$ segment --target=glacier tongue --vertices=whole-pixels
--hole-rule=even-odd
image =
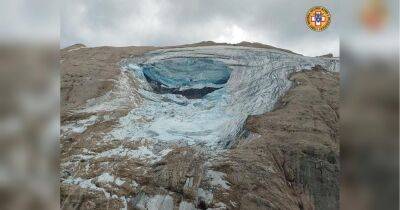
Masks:
[[[288,75],[294,72],[311,68],[318,65],[329,71],[339,71],[339,60],[334,58],[308,57],[288,53],[277,50],[241,47],[221,46],[206,47],[166,49],[149,52],[141,57],[136,57],[123,60],[121,64],[124,74],[131,74],[140,81],[139,93],[145,101],[140,107],[133,109],[124,117],[120,118],[119,127],[114,129],[110,134],[110,138],[125,139],[147,139],[165,142],[180,142],[190,145],[198,144],[213,147],[224,147],[240,133],[244,122],[247,116],[260,114],[270,111],[280,96],[290,88],[291,83],[288,79]],[[195,97],[189,97],[178,91],[187,90],[195,92],[206,88],[214,88],[204,94],[200,94]],[[173,91],[155,92],[154,81],[161,87]]]

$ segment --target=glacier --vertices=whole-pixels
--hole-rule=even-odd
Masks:
[[[183,95],[188,98],[200,98],[209,93],[215,90],[223,87],[223,85],[229,80],[231,69],[222,62],[204,58],[175,58],[173,59],[167,59],[151,63],[139,64],[139,65],[143,70],[143,75],[152,87],[153,91],[160,93],[170,93]]]
[[[328,71],[339,71],[339,58],[308,57],[279,50],[232,46],[208,46],[206,47],[170,48],[148,52],[142,56],[127,58],[120,62],[122,73],[134,78],[138,83],[137,91],[143,101],[141,105],[130,110],[127,115],[119,119],[119,125],[109,133],[109,139],[123,139],[146,140],[157,142],[205,146],[211,148],[225,148],[230,146],[237,137],[245,133],[242,126],[249,115],[256,115],[271,111],[279,98],[293,85],[288,78],[291,73],[310,69],[316,66],[320,66]]]

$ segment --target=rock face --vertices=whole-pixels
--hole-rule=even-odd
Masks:
[[[62,50],[62,79],[61,176],[61,203],[64,208],[155,209],[338,209],[338,178],[339,174],[338,119],[339,60],[335,58],[307,57],[266,45],[247,43],[232,45],[205,42],[200,44],[164,48],[144,47],[112,48],[88,48],[82,45],[72,46]],[[83,91],[93,88],[88,94]]]
[[[241,141],[237,147],[228,155],[229,163],[220,163],[226,172],[231,172],[228,181],[235,184],[238,192],[248,191],[242,199],[244,203],[254,202],[258,199],[275,207],[271,209],[286,207],[282,209],[318,209],[339,209],[339,161],[338,122],[339,80],[337,74],[318,70],[313,70],[293,74],[289,77],[296,85],[283,96],[274,111],[260,115],[252,116],[247,119],[245,127],[251,132],[258,133],[260,137],[251,141]],[[272,185],[281,189],[285,189],[286,195],[279,195],[280,190],[267,189],[263,187]],[[249,179],[245,180],[238,178],[244,174],[248,175]],[[265,209],[265,205],[252,208],[250,209]],[[265,174],[271,174],[266,180]]]

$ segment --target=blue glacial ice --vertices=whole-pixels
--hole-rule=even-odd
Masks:
[[[223,87],[224,85],[229,79],[231,71],[227,65],[222,62],[205,58],[176,58],[172,59],[161,60],[153,63],[138,64],[142,70],[143,74],[147,81],[151,86],[154,92],[161,93],[166,93],[179,94],[189,98],[202,98],[207,94]]]
[[[242,47],[213,46],[190,48],[166,49],[149,52],[143,56],[126,59],[121,62],[123,74],[128,74],[137,81],[139,97],[143,99],[143,103],[138,107],[131,110],[129,114],[119,119],[119,126],[110,133],[110,138],[115,139],[148,140],[156,142],[178,142],[190,145],[204,145],[214,148],[226,147],[242,132],[243,124],[248,116],[260,114],[271,111],[278,98],[288,90],[292,84],[288,78],[289,74],[302,70],[306,70],[318,65],[329,71],[339,71],[339,60],[335,58],[325,58],[307,57],[270,49],[262,49]],[[190,94],[201,92],[202,93],[190,98]]]
[[[173,59],[162,60],[158,62],[141,64],[140,65],[146,78],[158,82],[167,88],[172,88],[187,89],[211,86],[213,87],[225,84],[228,80],[231,72],[228,66],[222,62],[205,58],[177,58]]]

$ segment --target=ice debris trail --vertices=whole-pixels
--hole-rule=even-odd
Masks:
[[[129,114],[119,119],[119,126],[110,133],[109,137],[115,139],[148,139],[165,142],[179,142],[189,145],[204,145],[213,148],[227,147],[242,131],[244,122],[249,115],[257,115],[270,111],[280,96],[284,94],[292,85],[288,78],[289,74],[303,70],[308,70],[318,65],[328,71],[339,72],[339,58],[308,57],[273,49],[224,46],[210,46],[206,47],[164,49],[150,52],[140,57],[134,57],[121,61],[121,67],[124,74],[128,74],[139,81],[139,93],[145,102],[139,107],[132,109]]]

